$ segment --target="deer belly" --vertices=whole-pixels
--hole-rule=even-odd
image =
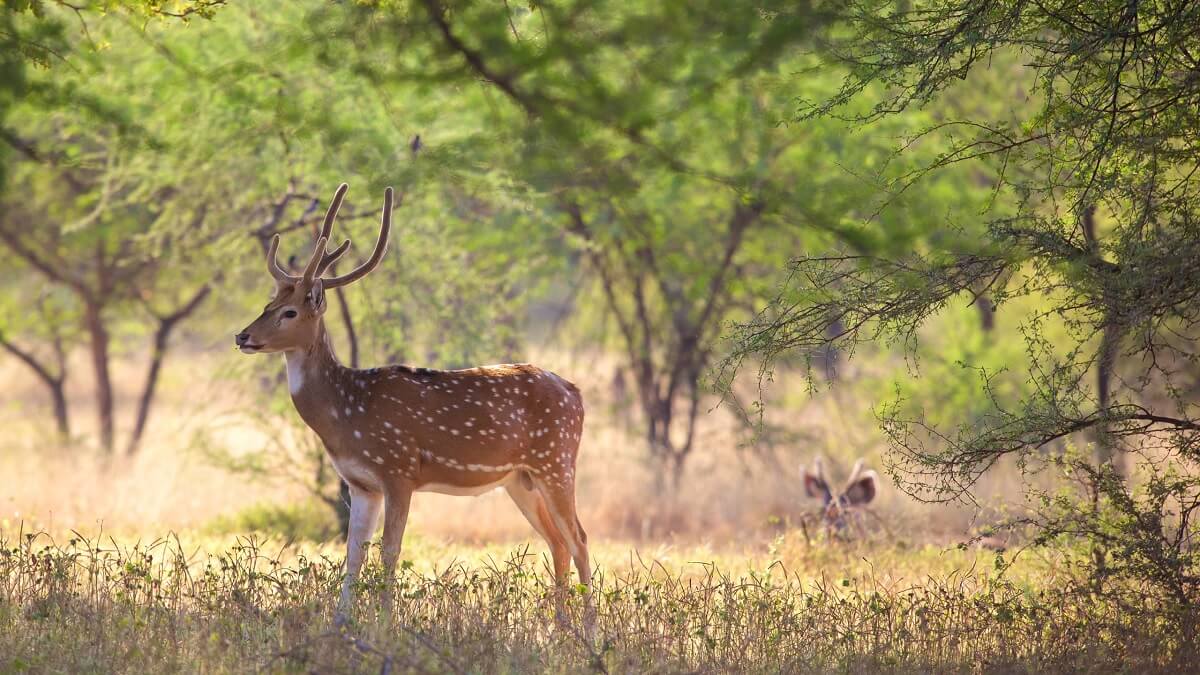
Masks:
[[[417,488],[417,492],[432,492],[456,496],[477,496],[508,484],[516,474],[509,473],[496,480],[489,483],[478,485],[467,485],[463,486],[432,482],[423,484]]]
[[[345,482],[357,488],[373,493],[383,492],[383,484],[376,472],[378,467],[361,461],[351,457],[336,458],[331,456],[332,462],[336,471]]]

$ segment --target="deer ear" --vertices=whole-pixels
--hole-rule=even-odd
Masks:
[[[828,486],[822,477],[810,469],[805,469],[803,475],[805,491],[808,497],[822,499],[825,504],[830,503],[832,496]]]
[[[875,471],[865,471],[860,476],[847,486],[844,496],[848,504],[853,505],[863,505],[870,502],[875,498],[877,491],[877,475]]]
[[[323,312],[325,308],[325,296],[323,284],[321,279],[316,279],[312,284],[305,298],[306,303],[316,312]]]

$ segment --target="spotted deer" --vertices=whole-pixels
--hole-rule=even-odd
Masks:
[[[848,479],[839,492],[834,492],[825,476],[823,464],[819,456],[813,460],[812,466],[803,470],[805,492],[811,498],[821,499],[823,503],[821,514],[821,520],[828,536],[844,532],[852,520],[861,535],[862,529],[862,509],[874,499],[877,493],[877,473],[872,470],[865,470],[865,461],[860,458],[855,464]]]
[[[565,588],[572,558],[582,584],[591,585],[587,538],[576,514],[575,472],[584,416],[581,394],[573,384],[555,374],[529,364],[498,365],[446,371],[397,365],[364,369],[344,367],[336,358],[325,323],[326,292],[361,279],[378,265],[386,249],[392,220],[393,190],[386,190],[378,240],[369,259],[345,275],[325,277],[324,273],[350,247],[349,239],[330,252],[325,247],[348,185],[340,185],[327,211],[313,254],[299,277],[284,271],[276,257],[280,236],[272,237],[266,260],[276,291],[260,316],[236,336],[236,346],[246,354],[283,352],[291,398],[301,417],[320,437],[337,472],[348,485],[351,497],[346,569],[337,614],[343,621],[351,603],[353,585],[366,556],[366,546],[383,512],[382,562],[389,582],[393,577],[414,491],[469,496],[502,487],[550,548],[557,587]],[[389,605],[389,584],[385,584],[383,603]]]

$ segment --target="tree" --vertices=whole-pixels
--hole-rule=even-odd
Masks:
[[[156,324],[151,361],[128,449],[135,450],[142,434],[169,337],[178,323],[192,314],[209,292],[209,286],[201,281],[174,300],[163,257],[137,247],[136,236],[165,215],[165,194],[158,195],[158,208],[147,206],[116,155],[115,147],[94,146],[80,169],[63,167],[57,159],[41,160],[47,155],[22,138],[30,163],[20,167],[10,179],[4,217],[0,221],[0,239],[12,255],[43,277],[44,281],[72,294],[81,313],[81,322],[88,337],[95,382],[101,446],[112,451],[115,433],[113,387],[110,371],[113,312],[139,303],[147,307]],[[167,238],[166,247],[196,245],[193,233],[200,228],[206,211],[200,209],[191,214],[180,238]],[[91,141],[68,136],[57,140],[62,147]],[[159,295],[173,301],[167,310],[153,309]],[[18,198],[13,193],[37,194],[41,199]],[[89,205],[85,211],[77,207],[60,210],[62,205]],[[29,186],[47,180],[36,191]]]
[[[8,153],[0,153],[0,160],[8,160],[11,153],[26,165],[38,165],[54,174],[71,201],[83,202],[91,211],[73,226],[89,228],[102,216],[113,186],[106,183],[100,191],[90,181],[98,178],[96,167],[77,164],[84,135],[60,128],[51,132],[55,142],[67,142],[67,152],[41,145],[48,138],[31,138],[13,130],[21,127],[32,108],[40,115],[67,108],[92,116],[92,120],[124,133],[130,131],[126,116],[109,105],[98,91],[78,87],[78,77],[40,76],[29,69],[52,72],[57,66],[76,76],[95,62],[87,62],[98,46],[88,29],[105,11],[146,21],[188,21],[194,18],[210,18],[224,0],[138,1],[95,3],[69,3],[58,0],[31,0],[6,4],[0,11],[0,137]],[[72,268],[78,258],[53,248],[61,244],[61,231],[42,238],[48,228],[38,228],[38,235],[31,235],[11,212],[0,226],[0,237],[13,255],[82,302],[81,313],[90,338],[102,446],[111,451],[114,441],[113,397],[109,365],[110,332],[104,318],[106,307],[123,299],[112,295],[116,285],[130,288],[120,276],[145,276],[151,266],[143,259],[140,272],[121,267],[121,260],[129,251],[116,251],[96,240],[86,256],[93,264],[92,274],[77,274]],[[41,329],[50,326],[55,366],[49,366],[0,330],[0,346],[30,368],[49,390],[60,435],[69,436],[69,417],[64,391],[66,363],[60,306],[53,321],[42,321]],[[143,303],[157,322],[151,360],[128,448],[131,453],[137,448],[144,429],[168,340],[176,325],[194,312],[209,290],[203,285],[187,300],[162,314],[143,298]],[[11,161],[0,162],[0,187],[6,187]],[[70,21],[77,25],[83,39],[70,40],[67,26]],[[108,181],[112,174],[98,177]]]
[[[806,136],[785,127],[772,111],[786,105],[785,74],[814,67],[800,52],[829,15],[818,6],[774,4],[753,12],[719,3],[682,7],[657,5],[617,7],[586,0],[553,7],[424,2],[316,9],[307,19],[300,39],[329,64],[354,54],[355,68],[383,93],[417,87],[461,92],[451,110],[477,110],[458,135],[468,152],[495,175],[522,186],[551,229],[536,225],[514,233],[525,248],[552,248],[565,233],[596,277],[605,314],[617,327],[626,368],[633,373],[649,456],[661,464],[665,479],[678,478],[693,447],[695,423],[706,392],[703,381],[725,321],[745,314],[771,294],[770,272],[782,266],[788,249],[832,235],[853,240],[865,234],[848,215],[875,202],[871,185],[837,165],[841,152],[880,163],[890,150],[875,139],[844,145],[836,135],[848,126],[833,122]],[[901,218],[889,220],[899,247],[926,230],[937,214],[934,210],[907,223]],[[810,92],[830,91],[837,80],[813,73]],[[693,49],[696,34],[711,40],[710,50]]]
[[[963,499],[979,476],[1006,455],[1037,466],[1048,460],[1085,479],[1091,506],[1076,509],[1048,494],[1032,520],[1046,539],[1059,534],[1087,536],[1101,550],[1092,568],[1101,582],[1118,575],[1162,595],[1174,617],[1192,626],[1198,559],[1193,549],[1200,427],[1195,396],[1200,274],[1193,263],[1200,250],[1196,173],[1200,165],[1200,119],[1193,114],[1200,99],[1194,27],[1200,20],[1200,6],[1186,2],[1007,3],[939,1],[904,4],[851,2],[824,50],[829,60],[850,70],[838,94],[801,107],[798,120],[848,116],[867,124],[937,103],[954,91],[958,80],[977,81],[991,64],[1025,63],[1014,79],[1031,90],[1036,105],[1016,121],[975,111],[913,131],[914,138],[947,138],[950,150],[889,186],[898,193],[949,166],[971,163],[992,173],[999,190],[1013,196],[1013,211],[989,216],[986,236],[969,250],[936,249],[903,256],[861,251],[798,258],[789,285],[766,310],[734,332],[737,345],[731,366],[750,356],[768,361],[788,350],[839,343],[847,346],[884,337],[912,344],[922,326],[954,299],[990,292],[999,307],[1017,298],[1036,298],[1044,307],[1024,325],[1030,365],[1026,373],[981,373],[988,413],[968,422],[940,418],[914,401],[896,400],[879,411],[892,444],[898,478],[912,493],[935,499]],[[1096,458],[1040,453],[1050,441],[1091,433]],[[1004,379],[1030,377],[1031,385],[1015,398],[997,392]],[[833,337],[823,333],[832,312],[845,328]],[[845,105],[871,98],[869,111],[846,113]],[[1136,472],[1145,486],[1125,481]]]
[[[68,373],[66,345],[75,339],[74,312],[70,297],[54,289],[48,289],[38,284],[26,284],[20,293],[15,294],[0,305],[0,348],[28,367],[45,387],[50,398],[57,433],[61,441],[71,437],[70,414],[65,390]],[[28,271],[14,260],[6,266],[11,276],[21,277]],[[29,337],[28,341],[17,339],[17,333]]]

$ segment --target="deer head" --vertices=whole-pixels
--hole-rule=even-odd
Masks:
[[[877,473],[872,470],[865,470],[865,461],[861,458],[856,462],[848,480],[840,491],[834,492],[825,476],[821,458],[817,457],[810,468],[805,468],[803,472],[805,491],[808,497],[822,499],[824,507],[822,517],[826,527],[840,531],[846,529],[848,513],[871,502],[877,494]]]
[[[267,255],[267,267],[276,284],[275,293],[259,317],[236,336],[236,345],[243,353],[282,352],[304,349],[319,339],[321,320],[326,310],[325,291],[349,284],[365,276],[377,266],[385,252],[390,231],[393,196],[392,188],[386,188],[379,236],[373,253],[363,264],[345,275],[323,278],[324,272],[351,246],[349,238],[331,252],[326,249],[332,226],[348,187],[344,182],[338,188],[326,214],[321,231],[310,259],[300,276],[291,275],[278,263],[277,254],[280,239],[278,233],[272,237]]]

